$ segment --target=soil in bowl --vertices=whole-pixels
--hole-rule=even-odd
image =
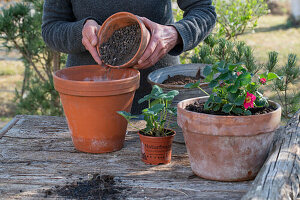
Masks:
[[[185,85],[189,83],[196,83],[199,79],[203,80],[205,77],[201,75],[201,73],[200,69],[199,69],[196,74],[196,76],[192,76],[178,75],[172,76],[172,77],[168,75],[168,78],[162,82],[162,84],[173,85]],[[202,80],[201,82],[203,82]]]
[[[106,64],[114,66],[118,66],[122,65],[126,63],[132,59],[136,53],[139,47],[141,39],[141,30],[138,23],[133,25],[127,26],[117,30],[112,35],[107,41],[101,44],[99,49],[100,53],[100,57],[102,61]]]
[[[210,111],[204,110],[204,102],[199,102],[197,101],[192,104],[187,105],[185,109],[189,111],[200,113],[210,114],[215,115],[220,115],[229,116],[227,115],[237,116],[237,114],[231,113],[230,114],[219,111]],[[251,111],[252,115],[256,115],[265,114],[273,111],[277,109],[270,105],[269,107],[262,107],[250,108],[249,110]]]

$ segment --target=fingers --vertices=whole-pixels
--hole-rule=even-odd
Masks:
[[[100,27],[95,20],[87,20],[83,28],[82,33],[82,43],[85,47],[90,53],[95,61],[100,65],[102,64],[101,60],[97,52],[96,48],[98,41],[97,33]]]
[[[95,46],[93,46],[87,38],[88,37],[83,37],[82,42],[85,47],[90,53],[95,61],[100,65],[102,64],[101,60],[99,56]]]

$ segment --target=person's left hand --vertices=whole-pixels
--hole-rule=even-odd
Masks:
[[[134,68],[139,69],[145,69],[155,64],[162,58],[173,48],[179,43],[181,42],[181,38],[176,29],[172,26],[161,25],[154,22],[144,17],[140,17],[140,18],[151,33],[151,37],[147,47],[144,53],[138,62],[138,64],[134,66]]]

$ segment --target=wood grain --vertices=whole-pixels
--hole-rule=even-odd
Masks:
[[[254,199],[268,199],[272,200],[291,199],[296,199],[299,193],[300,173],[300,118],[299,120],[300,109],[288,123],[286,127],[277,132],[277,137],[274,142],[273,149],[269,157],[260,171],[252,185],[251,189],[247,193],[243,198],[243,200]]]
[[[249,189],[251,182],[218,182],[201,179],[194,175],[191,170],[185,146],[182,142],[173,142],[173,151],[172,162],[167,165],[152,166],[144,164],[141,160],[140,155],[140,145],[138,135],[130,127],[126,138],[125,144],[123,149],[119,151],[105,154],[90,154],[78,152],[73,146],[66,122],[65,118],[45,116],[19,116],[19,121],[7,131],[5,135],[0,139],[0,199],[53,199],[62,197],[53,195],[47,196],[44,191],[51,188],[82,180],[88,180],[92,174],[113,175],[117,185],[129,189],[124,191],[125,198],[134,199],[240,199]],[[134,121],[135,125],[142,127],[146,124],[142,121]]]

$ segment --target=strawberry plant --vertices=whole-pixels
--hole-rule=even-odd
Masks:
[[[204,106],[204,110],[208,110],[217,112],[221,112],[229,114],[242,115],[250,115],[252,114],[249,108],[260,107],[268,107],[268,101],[259,90],[261,86],[274,79],[279,78],[277,74],[268,71],[262,74],[254,75],[248,71],[246,67],[241,64],[233,64],[222,61],[218,62],[211,66],[206,66],[203,73],[206,77],[204,81],[209,83],[209,87],[213,88],[211,95],[207,94],[209,97]],[[199,88],[200,81],[196,83],[190,83],[184,86],[187,88]]]
[[[161,88],[155,84],[152,89],[151,93],[145,96],[139,100],[139,103],[148,102],[148,108],[146,108],[142,111],[141,115],[147,123],[146,124],[146,128],[142,130],[134,126],[130,121],[130,119],[136,119],[140,117],[124,111],[118,111],[118,113],[124,117],[132,127],[134,127],[145,135],[149,136],[158,137],[166,136],[172,134],[172,132],[169,128],[169,124],[167,124],[167,118],[168,114],[175,115],[176,117],[177,112],[176,108],[170,107],[171,103],[175,96],[180,93],[176,90],[172,90],[165,94]]]

